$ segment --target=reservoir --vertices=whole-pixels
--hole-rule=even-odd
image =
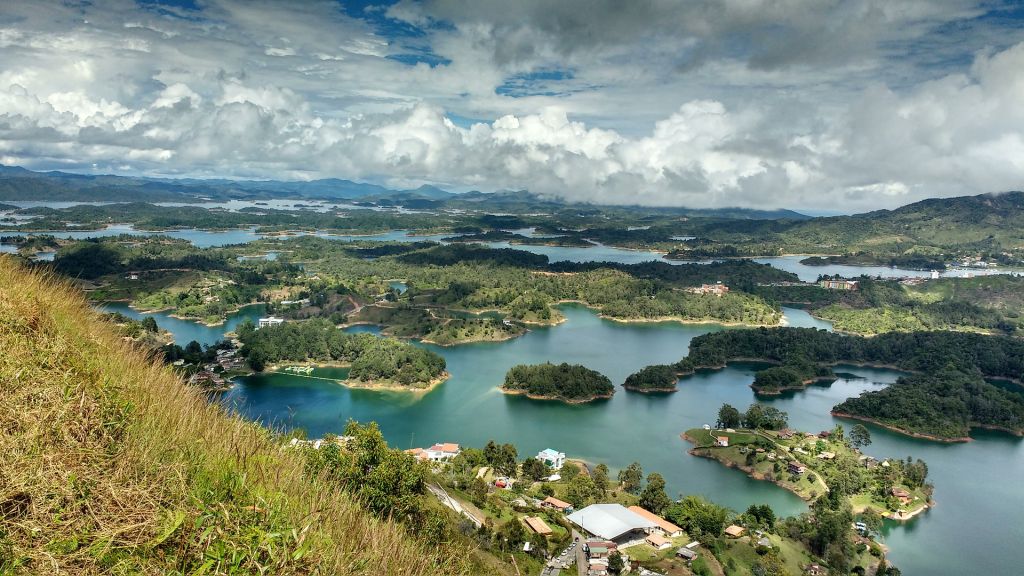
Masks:
[[[566,322],[555,327],[534,329],[524,336],[507,342],[471,344],[446,348],[424,345],[445,356],[452,378],[426,395],[349,389],[333,382],[280,373],[240,377],[223,400],[246,416],[271,426],[304,428],[312,438],[342,431],[347,420],[376,421],[393,447],[406,448],[448,441],[478,447],[490,440],[515,443],[522,459],[548,446],[594,464],[604,462],[615,472],[636,460],[647,473],[657,471],[666,477],[669,495],[700,494],[740,512],[753,503],[768,503],[781,515],[799,514],[807,509],[803,501],[770,483],[754,481],[713,461],[690,456],[679,432],[713,422],[719,406],[727,402],[743,410],[756,399],[749,386],[758,365],[734,364],[723,370],[703,372],[681,380],[677,393],[649,396],[618,389],[613,399],[578,406],[503,395],[498,389],[508,368],[518,363],[558,362],[581,363],[608,376],[617,385],[642,366],[676,361],[684,356],[691,337],[724,327],[712,325],[626,324],[603,320],[583,306],[563,306]],[[1024,441],[1007,435],[980,432],[972,443],[950,445],[910,438],[869,425],[874,441],[864,452],[878,458],[923,458],[928,464],[938,506],[907,524],[887,523],[883,540],[891,548],[890,559],[909,575],[952,574],[1016,574],[1024,555],[1018,544],[1024,539],[1024,497],[1016,480],[1024,475]],[[831,417],[830,408],[846,398],[893,383],[900,373],[888,370],[838,366],[843,377],[831,384],[763,401],[789,413],[791,427],[814,432],[854,423]],[[785,309],[788,325],[828,327],[800,310]],[[321,373],[324,377],[344,378],[344,369]]]

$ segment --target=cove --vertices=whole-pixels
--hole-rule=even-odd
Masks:
[[[178,345],[183,346],[194,340],[203,345],[211,345],[223,339],[225,333],[233,331],[238,325],[247,320],[255,323],[259,317],[265,315],[266,306],[262,304],[255,304],[243,307],[238,311],[229,315],[223,324],[215,326],[208,326],[192,321],[172,317],[170,312],[165,311],[155,312],[141,312],[130,307],[127,302],[108,302],[96,306],[100,312],[117,312],[134,319],[140,319],[150,316],[154,318],[161,329],[170,331]]]

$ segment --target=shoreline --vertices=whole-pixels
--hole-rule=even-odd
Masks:
[[[342,379],[292,373],[282,370],[289,366],[295,366],[319,368],[350,368],[352,363],[340,361],[328,361],[330,362],[288,363],[282,363],[269,366],[262,373],[268,373],[332,381],[349,388],[382,391],[394,391],[423,393],[428,392],[450,379],[451,375],[447,370],[421,387],[400,384],[389,380],[361,380],[348,378]]]
[[[945,443],[951,444],[956,443],[964,443],[974,441],[969,436],[955,437],[945,437],[937,436],[925,433],[911,431],[902,429],[894,425],[888,424],[869,417],[856,415],[833,410],[829,413],[835,417],[856,420],[870,423],[879,427],[911,437]]]
[[[503,394],[515,396],[524,396],[529,399],[533,400],[548,401],[556,401],[568,404],[583,404],[599,400],[608,400],[613,397],[614,391],[606,395],[598,395],[585,399],[566,399],[561,397],[551,396],[546,396],[531,394],[523,390],[516,390],[506,389],[503,385],[498,388]]]

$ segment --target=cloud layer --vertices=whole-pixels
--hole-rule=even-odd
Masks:
[[[0,26],[0,164],[137,174],[265,178],[341,177],[403,187],[429,183],[460,189],[524,189],[579,201],[659,205],[780,207],[851,210],[893,206],[921,198],[1017,189],[1024,183],[1024,38],[1015,11],[957,0],[945,2],[820,1],[560,2],[441,1],[355,7],[328,2],[301,3],[220,1],[184,8],[111,1],[80,6],[64,3],[5,6]]]

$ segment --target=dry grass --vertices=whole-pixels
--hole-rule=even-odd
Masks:
[[[115,328],[99,320],[78,293],[53,277],[25,270],[10,257],[0,257],[0,574],[457,574],[470,572],[469,550],[426,548],[393,523],[375,519],[337,489],[304,476],[301,455],[280,449],[269,431],[227,414],[115,334]]]

